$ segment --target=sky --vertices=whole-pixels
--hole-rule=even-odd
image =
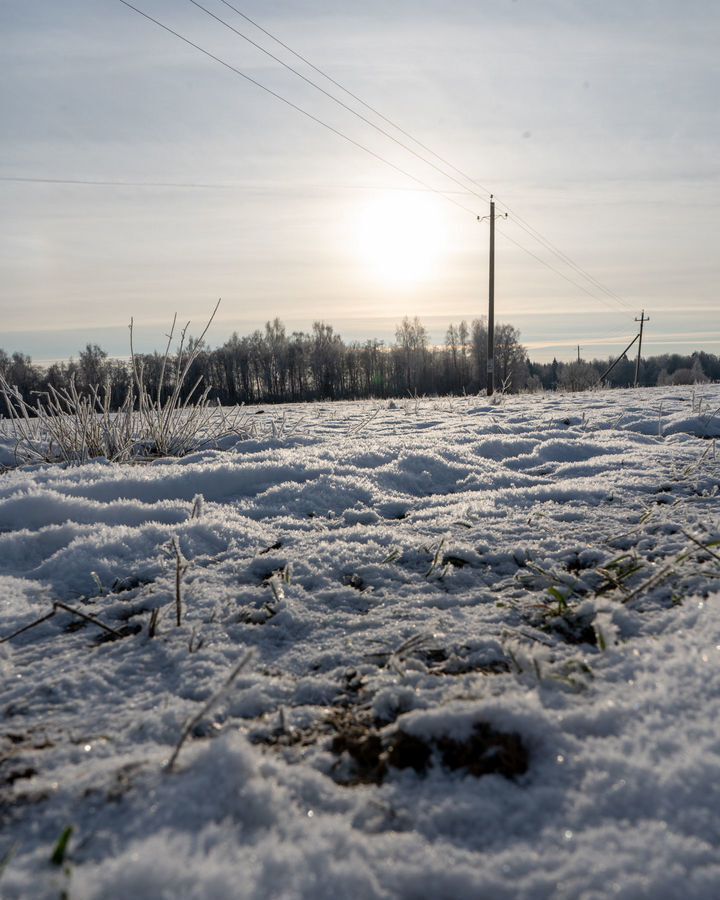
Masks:
[[[0,52],[4,68],[0,100],[0,347],[29,353],[38,361],[69,357],[90,342],[117,356],[127,354],[130,316],[140,350],[160,347],[174,312],[198,334],[218,297],[223,301],[207,338],[216,347],[234,331],[245,335],[277,315],[291,332],[328,320],[347,341],[375,337],[391,342],[401,317],[418,315],[439,344],[449,322],[487,314],[488,236],[489,191],[509,218],[497,221],[496,319],[516,325],[533,359],[592,357],[620,352],[635,332],[634,318],[646,310],[644,353],[720,351],[719,275],[720,117],[718,113],[720,6],[715,0],[531,0],[385,0],[273,3],[231,0],[236,7],[390,120],[390,125],[282,48],[220,0],[197,1],[405,144],[400,146],[303,81],[188,0],[133,0],[134,5],[325,124],[321,124],[114,0],[0,0]],[[558,256],[526,230],[529,225],[564,256]]]

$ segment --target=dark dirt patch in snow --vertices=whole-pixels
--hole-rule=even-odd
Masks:
[[[338,783],[350,786],[358,784],[381,784],[393,769],[414,769],[419,775],[424,774],[437,762],[448,771],[461,771],[479,778],[485,775],[496,774],[512,779],[525,773],[529,765],[529,754],[523,740],[517,733],[499,731],[486,722],[476,722],[470,735],[465,740],[443,735],[427,738],[407,733],[401,727],[379,731],[361,719],[349,717],[338,724],[338,732],[331,741],[331,750],[339,759],[332,775]]]

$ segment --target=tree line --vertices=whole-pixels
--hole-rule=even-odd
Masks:
[[[190,338],[187,350],[197,352],[184,386],[187,393],[198,380],[209,389],[209,398],[224,404],[377,398],[413,395],[441,395],[483,392],[487,385],[487,321],[483,318],[449,325],[442,345],[431,344],[427,329],[418,318],[404,318],[396,329],[394,342],[388,345],[379,340],[345,342],[329,323],[315,321],[310,332],[288,332],[277,318],[245,337],[234,333],[216,349]],[[0,349],[0,375],[28,399],[35,393],[67,389],[73,384],[82,394],[97,385],[109,393],[112,407],[121,405],[133,381],[130,361],[113,359],[97,344],[87,344],[75,359],[41,368],[22,352],[9,354]],[[595,386],[612,360],[531,363],[515,326],[500,323],[495,328],[495,387],[508,392],[548,390],[583,390]],[[641,385],[681,384],[720,379],[720,358],[701,352],[687,356],[672,354],[642,360],[640,375]],[[138,354],[136,358],[146,389],[154,396],[168,394],[174,385],[175,366],[163,366],[163,353]],[[624,387],[634,383],[635,361],[623,358],[606,380],[610,387]]]

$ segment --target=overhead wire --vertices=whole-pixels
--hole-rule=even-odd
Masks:
[[[206,189],[230,189],[236,186],[226,184],[221,184],[186,182],[158,182],[148,181],[85,179],[59,178],[31,176],[0,176],[0,182],[29,183],[93,186],[122,187],[179,188]]]
[[[351,91],[327,73],[227,0],[219,1],[249,23],[364,107],[459,175],[467,182],[476,186],[487,195],[493,194],[490,190],[422,142],[409,132]],[[511,214],[515,224],[604,294],[630,311],[630,305],[619,295],[604,285],[509,207],[506,203],[496,196],[497,204]],[[395,138],[305,76],[204,7],[196,0],[188,0],[193,4],[249,42],[266,54],[351,112],[437,170],[456,183],[461,184],[457,179]],[[473,189],[472,193],[485,201],[486,197],[478,194]]]
[[[238,183],[169,182],[139,181],[120,179],[90,179],[31,176],[0,176],[0,183],[32,183],[58,185],[98,186],[109,187],[131,187],[154,188],[221,190],[231,190],[260,192],[264,190],[268,191],[279,185],[250,185]],[[435,190],[430,188],[340,184],[305,185],[305,189],[352,190],[426,192]],[[453,191],[443,191],[443,195],[470,195],[467,191]],[[286,190],[288,185],[281,185]]]
[[[274,61],[278,63],[306,83],[370,127],[444,176],[480,199],[486,201],[487,197],[467,188],[467,185],[415,150],[395,137],[389,132],[353,108],[292,66],[201,4],[198,0],[187,0],[194,6],[247,42]]]
[[[475,212],[452,198],[449,192],[431,186],[419,178],[267,86],[132,4],[126,0],[119,0],[123,5],[285,104],[421,186],[426,190],[443,197],[466,212],[475,216]],[[421,155],[414,151],[291,66],[236,29],[195,0],[189,0],[192,4],[279,63],[332,100],[451,180],[465,188],[463,184]],[[460,174],[465,180],[477,185],[482,190],[489,194],[489,190],[428,148],[344,87],[225,0],[221,0],[225,5],[250,22],[278,43],[351,96]],[[497,203],[511,213],[518,225],[532,237],[537,240],[600,290],[625,307],[629,308],[625,301],[605,287],[516,214],[502,201]],[[585,293],[609,306],[606,300],[579,284],[504,232],[505,238],[546,267]]]
[[[562,278],[586,294],[603,303],[614,312],[616,311],[605,298],[594,293],[584,286],[576,281],[520,243],[503,231],[504,238],[513,244],[547,268],[554,272]]]
[[[465,174],[451,162],[433,150],[381,112],[361,98],[320,68],[239,9],[227,0],[219,1],[229,8],[309,67],[386,123],[444,164],[468,181],[474,184],[488,195],[493,192]]]
[[[506,210],[512,218],[511,220],[532,237],[544,246],[579,274],[585,278],[599,290],[631,312],[632,307],[620,296],[605,286],[562,251],[557,248],[539,232],[512,210],[507,204],[496,198],[497,205]]]
[[[459,202],[440,189],[433,188],[424,181],[343,132],[307,110],[262,83],[173,29],[167,25],[125,0],[117,0],[123,5],[229,70],[324,128],[408,178],[414,181],[430,192],[443,196],[450,202],[474,216],[475,212]]]

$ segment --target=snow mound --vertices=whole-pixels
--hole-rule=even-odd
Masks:
[[[12,468],[0,475],[0,664],[3,722],[0,733],[1,887],[3,898],[78,898],[337,898],[486,897],[498,898],[715,898],[720,877],[720,529],[720,462],[715,451],[720,388],[707,385],[700,396],[686,388],[505,398],[493,406],[478,398],[317,405],[286,409],[290,440],[250,441],[148,465]],[[171,772],[166,767],[188,721],[191,726]],[[252,658],[232,679],[229,674],[249,650]]]

